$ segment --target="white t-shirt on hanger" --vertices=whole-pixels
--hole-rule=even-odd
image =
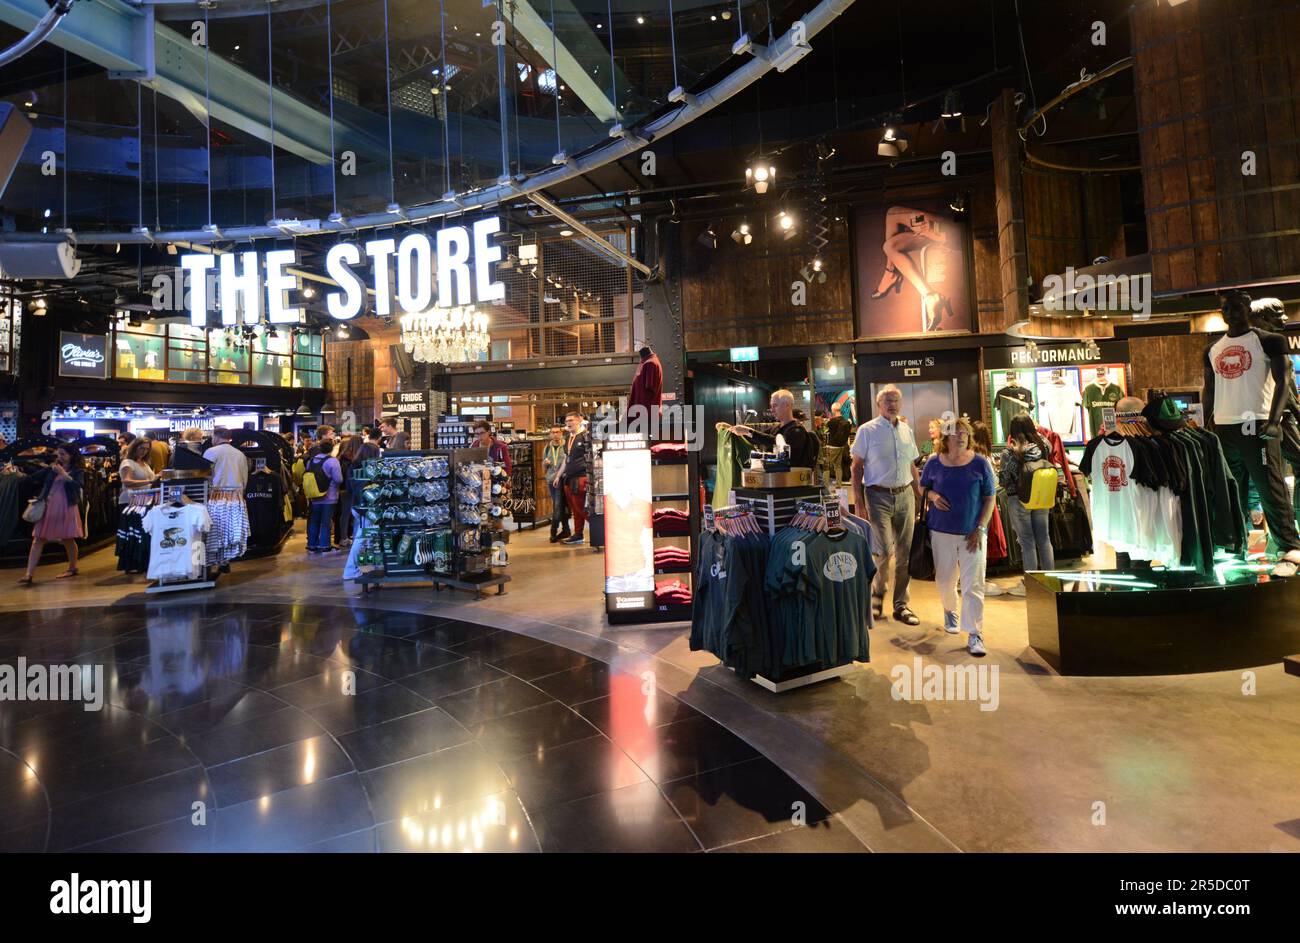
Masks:
[[[1041,389],[1040,416],[1047,427],[1061,436],[1063,440],[1071,440],[1079,438],[1078,419],[1078,409],[1083,402],[1080,391],[1074,384],[1068,380],[1060,384],[1051,381]]]
[[[151,537],[150,559],[147,579],[196,579],[202,576],[206,562],[206,543],[203,536],[211,529],[211,518],[203,504],[192,503],[177,507],[169,503],[154,507],[145,516],[141,526]]]

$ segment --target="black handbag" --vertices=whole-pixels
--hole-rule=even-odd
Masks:
[[[913,579],[923,581],[935,581],[936,571],[929,528],[926,519],[928,502],[923,492],[921,513],[914,525],[908,567],[909,576]]]

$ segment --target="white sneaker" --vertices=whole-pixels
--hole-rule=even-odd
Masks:
[[[1013,586],[1008,589],[1007,593],[1012,596],[1022,598],[1026,596],[1026,591],[1023,579]]]
[[[984,594],[986,598],[1006,595],[1008,590],[991,581],[987,581],[985,585]]]
[[[945,611],[944,616],[944,630],[949,634],[958,634],[960,630],[958,623],[958,617],[957,612]]]
[[[987,654],[981,635],[970,635],[968,641],[968,651],[972,656],[981,657]]]

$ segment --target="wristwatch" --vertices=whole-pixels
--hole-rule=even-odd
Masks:
[[[987,535],[988,531],[988,525],[978,525],[978,529],[982,534]]]

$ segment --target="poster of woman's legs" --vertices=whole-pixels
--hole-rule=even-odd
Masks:
[[[940,204],[925,201],[904,205],[854,208],[853,229],[859,336],[868,337],[970,332],[971,328],[967,240],[967,228]]]

